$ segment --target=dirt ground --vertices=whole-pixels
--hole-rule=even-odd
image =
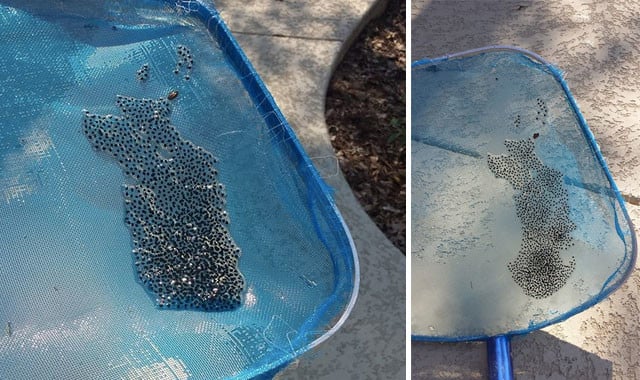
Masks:
[[[405,1],[391,0],[383,15],[369,23],[349,50],[333,75],[326,101],[326,117],[333,146],[337,153],[341,168],[360,203],[388,238],[405,254],[406,237],[406,212],[405,207],[406,191],[405,170],[406,166],[405,85],[405,64],[406,60],[405,43]]]

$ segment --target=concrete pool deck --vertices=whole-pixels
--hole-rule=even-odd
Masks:
[[[564,71],[566,80],[605,157],[614,178],[623,193],[636,197],[640,195],[640,80],[638,74],[640,66],[640,4],[632,1],[582,1],[564,0],[552,2],[482,0],[478,1],[454,0],[412,0],[411,14],[412,26],[411,61],[491,45],[514,45],[535,52]],[[561,323],[530,334],[512,339],[512,352],[515,376],[520,379],[640,379],[640,299],[640,272],[637,268],[624,285],[601,303]],[[482,379],[487,377],[485,343],[464,343],[448,344],[412,342],[412,379]],[[637,234],[640,223],[640,207],[627,204]]]
[[[267,86],[323,178],[335,191],[334,198],[350,230],[358,252],[361,271],[360,290],[356,306],[344,325],[334,336],[313,350],[305,354],[277,375],[277,379],[404,379],[406,366],[405,341],[405,258],[386,238],[360,206],[340,172],[336,156],[330,142],[324,116],[326,91],[334,69],[353,40],[364,25],[383,10],[387,2],[378,0],[328,0],[320,2],[310,2],[302,0],[215,0],[215,5],[244,51]]]

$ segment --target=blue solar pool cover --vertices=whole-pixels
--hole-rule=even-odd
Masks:
[[[637,247],[632,225],[622,199],[596,143],[560,71],[533,53],[511,47],[490,47],[439,58],[414,62],[412,67],[412,337],[417,340],[460,341],[526,333],[563,320],[602,300],[624,281],[634,266]]]
[[[0,32],[3,36],[0,58],[0,81],[4,101],[0,106],[0,320],[4,332],[0,337],[0,378],[21,379],[45,378],[206,379],[267,375],[328,338],[341,326],[355,303],[359,280],[357,257],[352,240],[327,188],[269,93],[213,6],[196,1],[140,1],[112,2],[0,2]]]

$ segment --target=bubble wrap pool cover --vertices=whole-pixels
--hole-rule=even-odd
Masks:
[[[249,378],[273,371],[331,336],[343,323],[354,304],[358,286],[358,265],[352,241],[329,193],[274,102],[213,7],[194,1],[69,1],[61,2],[0,0],[0,87],[4,100],[0,105],[0,374],[0,379],[198,379]]]
[[[622,200],[593,138],[559,71],[534,54],[513,48],[496,47],[413,63],[412,72],[412,337],[419,340],[453,341],[479,339],[498,335],[525,333],[562,320],[600,301],[623,282],[633,267],[636,253],[635,235]]]

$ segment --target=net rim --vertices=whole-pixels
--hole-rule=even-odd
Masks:
[[[426,58],[414,61],[411,65],[412,70],[426,67],[454,59],[464,58],[482,54],[503,51],[521,54],[547,69],[561,86],[582,131],[598,162],[601,166],[615,196],[617,203],[613,206],[619,206],[625,220],[629,227],[630,249],[626,251],[620,265],[604,283],[599,293],[591,298],[586,302],[554,318],[538,323],[532,323],[526,328],[513,330],[493,335],[482,335],[484,334],[451,337],[447,336],[434,336],[411,333],[411,341],[448,342],[456,342],[486,340],[501,336],[511,336],[522,335],[563,321],[593,306],[603,300],[624,283],[634,269],[637,256],[637,241],[633,223],[626,208],[625,203],[601,152],[593,134],[579,108],[565,80],[563,72],[534,52],[516,46],[504,45],[493,45],[484,47],[471,49],[434,58]],[[619,228],[618,224],[616,219],[616,228]]]

